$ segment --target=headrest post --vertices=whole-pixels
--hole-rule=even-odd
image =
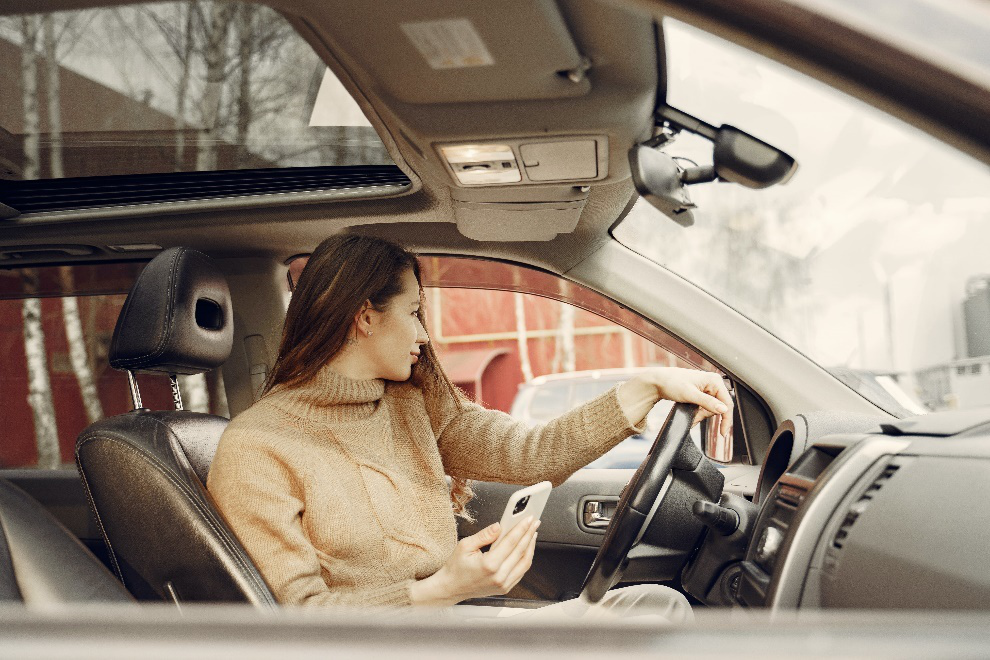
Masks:
[[[175,406],[175,410],[184,410],[178,382],[176,374],[169,374],[173,399]]]
[[[143,404],[137,382],[132,371],[131,370],[127,370],[128,383],[134,408],[134,410],[139,410],[143,408]]]

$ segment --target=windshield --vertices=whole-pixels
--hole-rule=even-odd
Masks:
[[[986,246],[990,245],[990,178],[985,167],[878,111],[762,57],[679,23],[664,21],[668,63],[668,103],[715,125],[732,124],[793,154],[801,165],[789,184],[758,191],[723,183],[700,184],[688,189],[696,205],[694,227],[682,228],[641,199],[612,233],[617,240],[707,290],[827,368],[867,398],[894,414],[990,405],[990,262]],[[666,152],[705,164],[711,163],[711,144],[683,133]]]
[[[4,92],[0,105],[0,178],[12,180],[347,165],[386,165],[392,163],[380,138],[353,99],[306,42],[280,14],[270,8],[248,3],[195,0],[0,18],[0,58],[4,63]]]

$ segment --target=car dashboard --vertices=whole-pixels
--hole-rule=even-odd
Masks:
[[[765,462],[750,515],[741,515],[746,543],[737,553],[738,560],[722,563],[717,579],[698,579],[699,566],[716,551],[724,555],[732,544],[711,529],[685,574],[685,586],[695,585],[694,595],[706,603],[775,609],[985,609],[990,607],[990,571],[985,567],[986,545],[990,530],[990,409],[927,415],[898,420],[819,414],[787,420],[777,429]],[[705,594],[696,593],[698,584],[705,584]]]

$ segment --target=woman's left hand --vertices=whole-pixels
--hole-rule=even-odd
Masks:
[[[719,435],[728,438],[731,431],[733,402],[723,380],[718,374],[699,370],[679,368],[657,368],[633,378],[619,387],[618,394],[620,404],[631,425],[640,423],[656,402],[662,399],[678,402],[697,404],[699,408],[695,420],[695,424],[708,417],[715,416]]]

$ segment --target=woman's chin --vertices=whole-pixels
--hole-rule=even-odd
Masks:
[[[404,370],[397,370],[383,379],[397,382],[403,382],[409,380],[412,374],[412,364]]]

